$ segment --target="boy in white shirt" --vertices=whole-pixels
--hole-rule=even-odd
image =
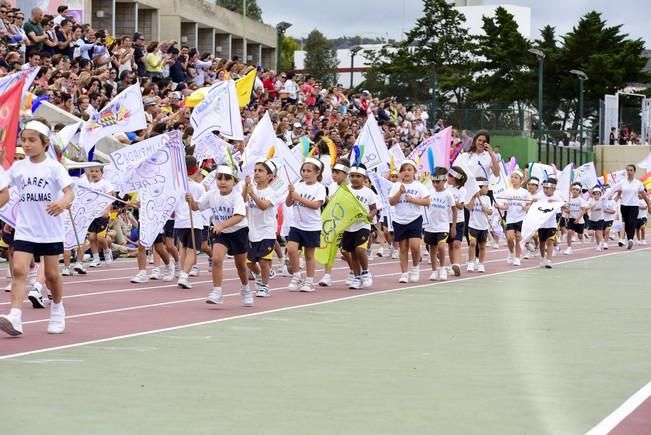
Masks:
[[[481,273],[485,272],[484,262],[489,229],[490,229],[489,217],[492,213],[492,209],[488,192],[488,180],[484,177],[476,177],[477,184],[480,188],[479,192],[473,197],[468,205],[470,212],[468,227],[469,243],[467,271],[472,272],[476,271]],[[478,245],[479,256],[475,260],[475,252]]]

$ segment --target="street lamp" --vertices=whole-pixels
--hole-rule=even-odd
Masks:
[[[282,22],[278,23],[276,27],[277,31],[277,51],[276,49],[277,54],[276,61],[276,72],[280,71],[281,66],[282,54],[282,36],[286,31],[293,24],[286,22]]]
[[[542,114],[543,96],[543,68],[545,56],[544,52],[538,49],[532,48],[527,51],[537,57],[539,63],[538,68],[538,113],[539,117],[538,136],[538,157],[541,161],[542,145],[542,126],[543,118]],[[547,143],[546,150],[546,163],[549,163],[549,143]]]
[[[353,75],[354,63],[354,59],[357,53],[363,49],[361,46],[357,46],[350,49],[351,61],[350,82],[350,87],[352,90],[353,86]]]
[[[573,69],[568,72],[574,75],[579,79],[579,115],[580,119],[579,130],[580,158],[580,164],[583,164],[583,129],[584,107],[584,81],[588,80],[588,76],[582,71],[577,69]]]

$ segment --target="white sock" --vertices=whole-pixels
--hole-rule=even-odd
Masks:
[[[22,319],[22,310],[17,308],[11,308],[10,310],[9,317],[20,320]]]
[[[51,311],[54,312],[63,312],[64,310],[63,303],[61,302],[59,303],[52,303],[51,306]]]
[[[295,272],[294,274],[293,272],[293,277],[300,280],[301,278],[301,273],[299,272]]]
[[[242,284],[241,287],[241,291],[248,292],[250,291],[249,284]]]
[[[306,283],[313,283],[314,278],[312,277],[306,277]]]
[[[188,279],[189,275],[189,274],[185,272],[181,272],[180,275],[180,279]]]
[[[222,288],[220,287],[213,287],[213,291],[218,293],[221,294],[222,292]]]

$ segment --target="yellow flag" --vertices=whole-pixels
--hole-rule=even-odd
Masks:
[[[257,71],[256,69],[253,69],[243,77],[239,79],[235,82],[235,86],[237,91],[238,100],[240,108],[246,107],[250,102]]]
[[[321,217],[322,226],[320,247],[316,250],[315,257],[318,262],[329,267],[333,265],[336,258],[344,231],[352,224],[359,221],[363,221],[367,222],[367,211],[352,193],[347,185],[344,184],[339,187],[322,212]]]

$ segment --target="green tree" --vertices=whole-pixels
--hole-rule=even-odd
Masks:
[[[373,77],[373,81],[368,83],[378,86],[374,91],[384,96],[395,96],[416,102],[425,102],[431,99],[430,91],[433,73],[437,78],[437,99],[440,103],[454,99],[459,105],[464,103],[468,85],[471,81],[470,67],[473,42],[465,27],[466,17],[444,0],[423,0],[423,16],[417,20],[413,28],[407,32],[403,41],[387,45],[377,52],[366,54],[371,66],[366,78]]]
[[[256,0],[246,0],[247,6],[246,14],[248,18],[261,22],[262,22],[262,12],[260,8],[257,4]],[[243,12],[243,0],[216,0],[216,5],[220,6],[232,11],[242,14]]]
[[[483,26],[484,34],[478,37],[478,43],[476,52],[478,59],[473,68],[476,78],[471,88],[470,96],[471,101],[485,105],[492,105],[498,108],[506,108],[515,103],[519,109],[524,105],[532,102],[536,91],[536,59],[527,51],[531,46],[529,41],[518,31],[518,25],[512,14],[502,7],[498,7],[493,17],[483,17]]]
[[[334,84],[337,67],[339,62],[336,55],[336,51],[330,41],[321,33],[315,29],[310,33],[305,41],[304,47],[306,52],[305,63],[305,70],[309,73],[313,75],[316,79],[321,81],[327,86]]]
[[[290,71],[295,69],[294,58],[294,52],[298,50],[299,46],[298,42],[293,38],[283,34],[281,48],[282,46],[281,58],[281,62],[280,71]]]

